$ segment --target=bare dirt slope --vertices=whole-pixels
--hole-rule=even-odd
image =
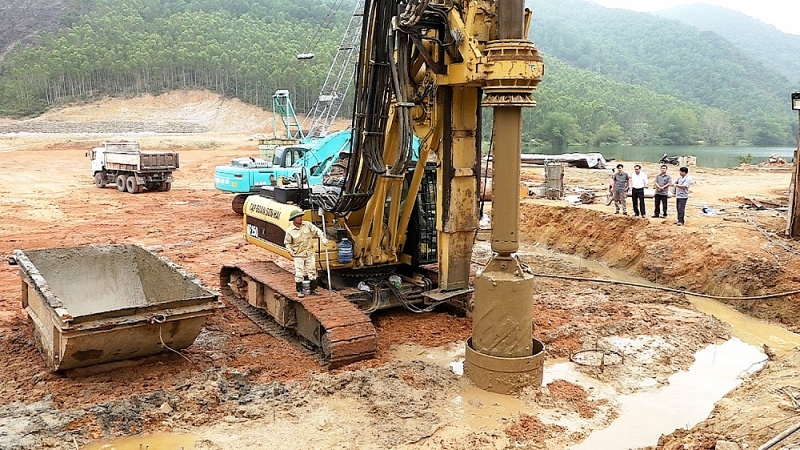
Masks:
[[[183,356],[86,377],[67,377],[47,372],[34,345],[31,328],[20,305],[20,283],[16,267],[0,266],[0,448],[75,448],[99,439],[167,431],[190,433],[197,448],[276,448],[293,441],[298,448],[566,448],[612,422],[621,413],[617,396],[665,385],[670,375],[689,366],[695,351],[729,337],[730,327],[696,309],[683,295],[623,286],[539,278],[534,299],[536,336],[546,343],[551,360],[563,360],[576,351],[623,340],[638,343],[637,349],[623,348],[626,363],[600,371],[589,366],[580,370],[608,387],[598,390],[560,379],[514,396],[496,396],[477,391],[450,366],[463,356],[463,340],[471,334],[470,319],[439,313],[417,315],[401,310],[374,315],[379,341],[378,358],[327,372],[301,348],[263,333],[232,306],[215,315]],[[97,142],[132,135],[1,135],[0,145],[0,256],[19,249],[131,242],[149,246],[196,275],[209,287],[218,288],[218,270],[227,261],[270,259],[265,251],[242,242],[240,219],[230,210],[230,197],[213,189],[213,168],[237,156],[255,154],[254,134],[264,132],[270,114],[204,93],[191,92],[125,102],[114,100],[52,112],[39,120],[74,123],[132,119],[148,124],[166,118],[200,124],[216,131],[197,134],[138,134],[144,148],[180,150],[182,166],[170,192],[132,195],[94,187],[84,152]],[[751,212],[738,209],[737,195],[784,199],[789,173],[755,170],[696,170],[692,207],[705,201],[729,214],[701,218],[693,208],[686,227],[678,228],[667,221],[615,216],[602,204],[571,207],[562,202],[529,199],[523,202],[524,259],[536,273],[606,278],[580,264],[532,251],[539,245],[590,258],[665,285],[724,295],[750,295],[796,289],[797,259],[793,244],[776,235],[784,222],[771,211]],[[773,389],[789,374],[797,374],[798,358],[790,350],[720,403],[713,418],[689,432],[662,438],[663,448],[712,448],[718,436],[754,447],[782,429],[792,414]],[[733,303],[747,312],[798,329],[798,304],[794,296],[767,301]],[[603,188],[607,172],[567,169],[566,184]],[[478,242],[474,259],[478,264],[489,256],[486,242]],[[535,169],[524,173],[530,181],[541,177]]]
[[[6,54],[20,44],[33,44],[36,37],[46,32],[54,32],[59,29],[59,25],[77,2],[66,0],[0,0],[0,17],[3,17],[3,26],[0,30],[0,62]]]

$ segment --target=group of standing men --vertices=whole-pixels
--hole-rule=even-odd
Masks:
[[[623,164],[617,164],[616,170],[612,175],[608,205],[613,201],[616,209],[616,214],[620,213],[621,206],[623,216],[627,214],[626,196],[630,188],[634,214],[637,217],[647,218],[646,214],[644,190],[649,184],[647,175],[638,164],[634,166],[634,174],[630,175],[625,172]],[[671,177],[667,172],[667,165],[661,165],[659,173],[654,180],[655,193],[654,214],[651,218],[665,218],[667,214],[667,208],[669,192],[669,187],[675,186],[677,220],[675,224],[682,227],[685,222],[685,210],[689,195],[689,188],[691,184],[691,180],[688,175],[688,167],[679,168],[680,176],[674,183]]]

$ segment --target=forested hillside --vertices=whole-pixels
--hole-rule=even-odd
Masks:
[[[546,75],[537,92],[538,108],[524,111],[526,130],[524,137],[560,145],[578,142],[599,145],[606,143],[625,142],[637,145],[660,143],[690,145],[700,139],[716,144],[728,142],[736,136],[744,136],[748,121],[742,117],[730,118],[720,110],[702,106],[651,91],[645,88],[609,79],[587,70],[577,69],[545,54]]]
[[[354,5],[352,0],[80,0],[56,4],[60,12],[44,19],[35,45],[27,45],[31,31],[19,34],[20,45],[4,40],[6,48],[14,47],[0,64],[0,116],[33,116],[55,105],[110,96],[128,96],[189,88],[206,89],[268,109],[276,89],[288,89],[299,112],[309,109],[320,90]],[[716,144],[794,145],[796,120],[787,109],[790,85],[785,76],[754,60],[721,36],[652,15],[604,8],[578,0],[528,0],[535,13],[531,35],[545,57],[546,75],[536,95],[540,107],[525,112],[525,141],[531,143],[564,145],[578,143],[692,144],[700,141]],[[40,0],[24,0],[17,12],[36,5]],[[314,51],[315,59],[300,61],[295,55]],[[4,11],[15,6],[8,0],[0,0]]]
[[[344,18],[331,15],[333,0],[252,1],[182,0],[81,0],[81,7],[91,12],[77,18],[70,28],[57,34],[45,33],[37,40],[40,46],[18,50],[3,63],[0,81],[0,114],[29,114],[43,111],[51,105],[102,95],[136,95],[147,92],[156,94],[166,91],[191,87],[205,88],[261,106],[268,106],[275,89],[291,89],[295,104],[310,105],[323,82],[343,29]],[[296,55],[307,50],[310,45],[320,56],[312,61],[297,61]],[[339,12],[341,16],[350,14],[352,10],[350,5]]]
[[[655,12],[659,16],[676,20],[702,30],[712,31],[726,39],[740,49],[749,57],[782,74],[794,83],[795,89],[800,88],[800,36],[783,33],[774,27],[760,22],[740,13],[716,6],[704,4],[694,4],[674,7],[666,10]]]
[[[538,22],[531,35],[541,49],[576,67],[587,69],[623,82],[644,86],[658,92],[701,104],[724,109],[732,113],[747,114],[773,110],[777,107],[785,107],[789,82],[782,75],[749,58],[732,44],[716,34],[702,32],[694,28],[671,21],[667,21],[646,13],[608,9],[579,0],[541,0],[535,3]]]
[[[715,108],[718,112],[697,114],[698,139],[716,143],[732,143],[744,141],[758,145],[792,144],[796,136],[796,121],[788,107],[788,97],[793,87],[786,77],[748,56],[729,41],[714,33],[700,31],[693,27],[645,13],[606,8],[580,0],[538,0],[527,3],[534,8],[535,26],[530,34],[540,49],[572,66],[588,70],[623,83],[635,85],[700,106]],[[704,124],[712,115],[718,125],[715,132]],[[664,124],[648,122],[651,127],[663,129],[659,137],[664,138]],[[621,123],[627,137],[632,138],[633,130]],[[661,140],[665,143],[676,143],[674,139]]]

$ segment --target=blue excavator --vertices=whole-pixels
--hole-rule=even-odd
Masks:
[[[221,191],[236,194],[232,201],[232,208],[238,215],[243,215],[243,206],[248,196],[258,194],[262,188],[280,186],[296,182],[301,178],[311,184],[320,184],[322,175],[328,171],[342,152],[350,152],[351,130],[344,130],[332,133],[324,137],[307,142],[269,148],[261,151],[261,157],[244,157],[234,158],[229,165],[215,167],[215,187]]]

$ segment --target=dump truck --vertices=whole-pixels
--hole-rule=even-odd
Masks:
[[[191,345],[198,335],[206,318],[224,306],[218,293],[203,286],[195,277],[164,257],[138,245],[116,244],[78,247],[15,250],[13,261],[20,268],[22,305],[33,328],[36,343],[48,368],[54,372],[65,372],[92,367],[95,371],[100,367],[137,361],[168,350],[181,350]]]
[[[145,190],[154,191],[170,191],[173,179],[172,173],[179,168],[179,156],[177,152],[171,151],[156,152],[152,151],[143,151],[138,142],[105,142],[100,146],[93,149],[85,154],[91,160],[92,172],[95,184],[99,188],[103,188],[110,184],[115,185],[120,192],[139,193]]]

